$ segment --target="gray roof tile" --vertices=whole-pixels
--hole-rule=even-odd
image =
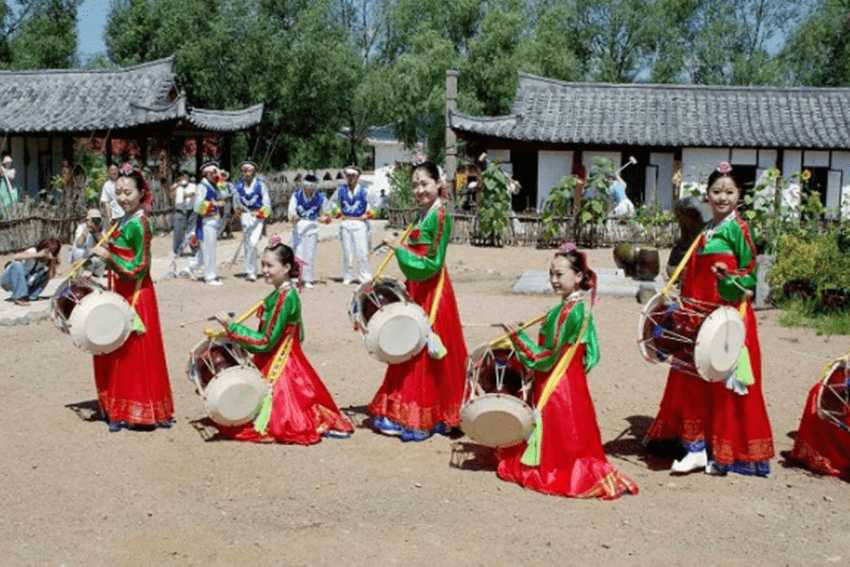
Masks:
[[[173,56],[131,67],[114,70],[60,70],[0,71],[0,131],[12,134],[29,134],[43,132],[74,132],[81,133],[131,127],[183,118],[201,128],[216,131],[238,131],[254,125],[261,121],[263,106],[259,105],[238,111],[215,111],[188,107],[173,70]]]
[[[449,114],[450,125],[458,131],[515,140],[566,144],[635,145],[649,146],[850,148],[850,88],[793,88],[591,83],[567,83],[520,73],[518,88],[510,115],[493,117],[477,117],[454,111]]]

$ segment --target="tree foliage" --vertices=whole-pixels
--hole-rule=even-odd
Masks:
[[[77,33],[76,35],[77,9],[83,0],[18,0],[14,2],[3,0],[0,3],[0,68],[20,70],[31,69],[57,69],[68,68],[76,65]]]

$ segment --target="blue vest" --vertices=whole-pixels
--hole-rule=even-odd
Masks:
[[[303,189],[297,189],[295,193],[296,205],[296,213],[298,217],[302,219],[315,220],[319,217],[323,209],[325,200],[324,193],[318,189],[315,189],[311,199],[307,200]]]
[[[368,207],[367,193],[365,187],[361,185],[356,188],[352,197],[347,184],[343,184],[337,190],[337,194],[343,216],[357,217],[366,214]]]
[[[259,178],[255,178],[256,183],[253,183],[253,191],[244,181],[241,181],[237,184],[235,189],[239,196],[239,201],[249,209],[254,210],[260,209],[263,205],[262,196],[262,184]]]

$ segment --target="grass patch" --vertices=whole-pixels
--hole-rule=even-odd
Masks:
[[[779,308],[783,310],[778,319],[779,323],[786,327],[809,327],[814,329],[818,335],[850,335],[850,311],[844,311],[822,312],[818,310],[818,302],[813,299],[787,299],[779,302]]]

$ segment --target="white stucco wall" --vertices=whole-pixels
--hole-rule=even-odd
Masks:
[[[850,218],[850,152],[844,151],[832,152],[832,169],[844,174],[842,175],[834,175],[835,179],[830,179],[831,182],[828,188],[826,208],[839,208],[843,217]]]
[[[706,188],[704,183],[709,175],[717,166],[717,164],[723,161],[729,161],[730,157],[730,148],[682,148],[683,185],[698,187],[703,194]]]
[[[553,188],[561,185],[561,179],[565,176],[571,175],[573,152],[569,151],[540,151],[538,154],[538,165],[537,198],[536,209],[542,210],[543,204]]]
[[[658,194],[659,204],[662,209],[671,209],[673,201],[673,186],[672,181],[674,158],[674,154],[673,153],[650,153],[650,167],[647,167],[646,178],[645,205],[649,206],[652,205],[653,193],[654,189]]]
[[[374,166],[376,170],[387,166],[391,166],[400,161],[405,162],[413,161],[417,155],[424,154],[424,148],[421,143],[412,149],[405,148],[404,143],[397,141],[385,141],[367,140],[367,143],[373,145],[375,154],[375,162]]]

